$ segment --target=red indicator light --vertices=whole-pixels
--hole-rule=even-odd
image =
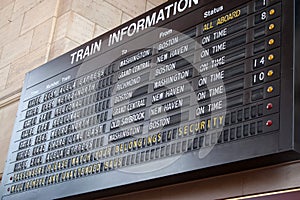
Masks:
[[[270,127],[270,125],[271,127],[273,123],[272,120],[268,120],[266,123],[266,126]]]
[[[271,110],[273,108],[273,104],[272,103],[268,103],[266,108],[268,109],[266,110]]]

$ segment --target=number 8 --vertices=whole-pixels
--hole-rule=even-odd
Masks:
[[[267,16],[266,12],[263,12],[261,15],[261,20],[265,20]]]

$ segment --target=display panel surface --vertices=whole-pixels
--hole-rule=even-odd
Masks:
[[[2,184],[2,199],[41,199],[53,199],[71,197],[91,198],[151,187],[220,174],[297,159],[298,137],[295,133],[297,117],[294,111],[298,101],[296,92],[298,83],[295,73],[297,69],[295,40],[298,34],[295,30],[295,5],[294,1],[266,0],[213,1],[207,0],[181,0],[168,2],[28,73],[26,77],[11,142]]]

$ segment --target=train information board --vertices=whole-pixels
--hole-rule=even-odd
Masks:
[[[299,128],[295,125],[300,123],[296,109],[299,105],[299,82],[296,77],[299,66],[299,47],[295,44],[299,39],[299,28],[297,18],[299,7],[293,0],[215,0],[178,0],[168,2],[30,72],[26,75],[1,187],[2,199],[28,199],[91,198],[99,197],[237,171],[297,159],[299,147]]]

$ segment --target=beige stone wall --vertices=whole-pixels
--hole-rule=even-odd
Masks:
[[[103,33],[160,4],[167,0],[0,0],[0,153],[0,179],[3,172],[7,151],[14,122],[21,90],[25,73],[87,41]],[[131,194],[119,197],[114,197],[113,199],[180,199],[217,199],[255,193],[299,187],[300,183],[300,163],[295,162],[277,166],[230,175],[208,179]]]
[[[22,86],[26,71],[27,72],[90,40],[146,11],[166,1],[167,0],[0,0],[0,153],[0,177],[3,172],[4,164],[16,114]]]
[[[300,186],[300,177],[299,175],[300,163],[294,162],[296,163],[288,163],[271,167],[239,173],[210,178],[166,187],[139,192],[101,199],[102,200],[130,200],[134,199],[151,200],[211,200],[218,199],[218,200],[236,197],[240,197],[246,195],[264,193],[272,191],[278,191],[290,188],[295,188]]]

